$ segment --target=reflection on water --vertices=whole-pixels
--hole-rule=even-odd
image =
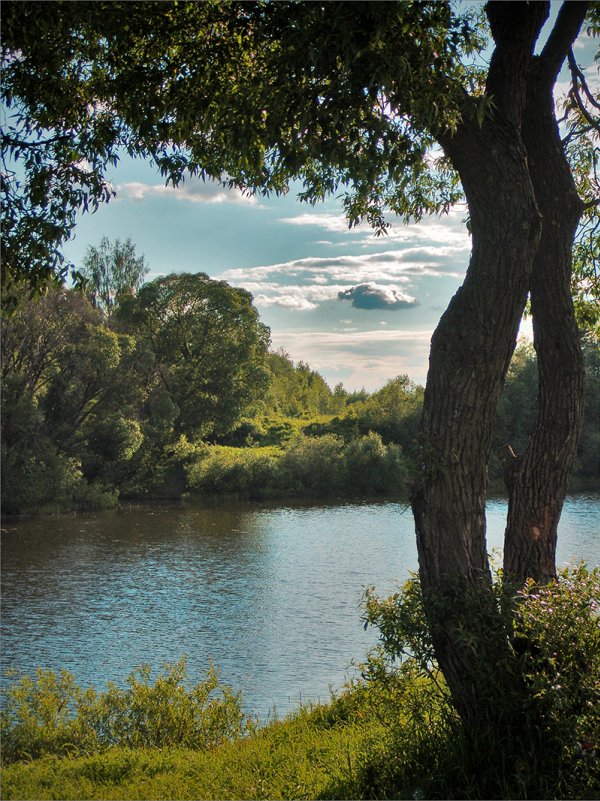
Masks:
[[[132,668],[144,662],[156,667],[187,654],[190,678],[198,681],[211,660],[221,669],[222,678],[242,691],[247,708],[264,718],[274,704],[282,714],[301,699],[328,698],[329,686],[341,687],[353,659],[360,660],[376,635],[362,628],[359,605],[364,588],[373,584],[383,593],[417,567],[412,516],[402,505],[388,502],[316,506],[305,505],[214,510],[175,506],[134,507],[93,515],[66,516],[5,524],[2,537],[2,669],[31,673],[39,666],[72,670],[81,684],[102,687],[109,679],[120,683]],[[581,558],[591,563],[598,562],[599,497],[578,497],[567,500],[560,527],[559,562]],[[506,504],[500,500],[488,503],[488,547],[501,547]]]

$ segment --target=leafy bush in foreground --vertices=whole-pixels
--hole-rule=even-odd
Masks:
[[[141,748],[183,747],[198,749],[211,748],[230,738],[242,735],[252,725],[242,711],[240,694],[221,684],[216,671],[210,667],[205,679],[189,690],[185,688],[186,663],[183,657],[178,663],[166,666],[164,671],[152,684],[150,667],[144,666],[127,677],[127,688],[123,690],[110,683],[104,692],[98,693],[92,689],[82,690],[68,671],[38,670],[35,678],[25,676],[8,688],[5,708],[1,714],[2,758],[5,763],[40,757],[45,754],[92,753],[114,746]]]
[[[384,600],[367,591],[364,620],[380,629],[380,647],[371,654],[363,673],[369,679],[383,685],[397,675],[428,679],[438,686],[437,727],[412,767],[406,757],[404,734],[392,727],[388,742],[368,757],[363,778],[373,797],[397,797],[398,786],[406,783],[407,773],[414,771],[417,797],[429,798],[596,798],[600,788],[600,570],[580,566],[562,571],[557,580],[541,587],[530,582],[516,592],[497,575],[491,592],[496,605],[496,625],[505,632],[504,648],[498,657],[507,660],[514,682],[510,698],[494,680],[498,666],[474,661],[474,667],[486,676],[499,719],[517,707],[512,738],[503,740],[493,721],[483,719],[476,733],[464,729],[451,704],[450,696],[437,669],[417,577],[411,579],[399,592]],[[472,611],[472,620],[487,621],[480,611],[488,603],[478,589],[461,600]],[[464,632],[464,648],[472,648],[468,632]]]

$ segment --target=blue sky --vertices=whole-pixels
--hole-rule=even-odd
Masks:
[[[144,254],[151,270],[148,280],[172,272],[202,272],[251,291],[262,319],[271,329],[272,347],[285,349],[295,361],[304,360],[321,373],[332,386],[341,381],[347,389],[377,389],[395,375],[406,373],[416,382],[425,383],[430,339],[439,317],[464,278],[471,244],[464,225],[466,207],[457,207],[447,216],[430,218],[412,226],[393,221],[389,236],[375,237],[367,226],[349,231],[336,198],[314,207],[297,202],[293,188],[285,198],[249,198],[211,183],[189,180],[177,189],[167,188],[151,163],[124,157],[110,175],[117,197],[95,213],[81,217],[74,239],[65,246],[65,256],[79,264],[88,245],[98,245],[102,236],[132,238],[139,254]],[[575,50],[579,63],[591,66],[593,44],[583,35]],[[591,67],[589,72],[597,88],[597,68]]]

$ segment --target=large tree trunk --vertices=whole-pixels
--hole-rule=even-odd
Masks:
[[[555,192],[564,193],[564,184],[543,174],[549,146],[555,159],[561,141],[545,142],[532,173],[533,145],[540,146],[537,137],[548,139],[547,115],[536,130],[540,110],[534,102],[536,87],[530,83],[533,47],[548,12],[548,3],[492,2],[486,6],[496,46],[488,74],[487,93],[495,99],[493,117],[480,126],[466,119],[454,136],[440,135],[439,140],[461,177],[470,212],[473,247],[465,282],[452,300],[432,338],[430,358],[421,428],[422,446],[421,472],[412,500],[417,536],[421,582],[436,655],[463,721],[476,733],[484,726],[502,727],[509,739],[518,728],[518,710],[510,711],[509,693],[519,693],[510,670],[500,671],[500,664],[509,665],[508,646],[492,597],[485,537],[485,501],[492,432],[498,402],[515,344],[528,290],[532,295],[543,392],[537,436],[516,470],[510,468],[512,538],[508,547],[512,575],[528,576],[534,564],[551,574],[554,555],[541,548],[532,554],[529,543],[542,513],[544,535],[556,529],[579,422],[581,389],[572,309],[568,302],[569,272],[565,267],[578,216],[570,191],[564,200],[569,212],[566,220],[547,216]],[[556,378],[562,358],[570,359],[571,378],[557,393]],[[573,24],[562,32],[564,41],[572,42],[579,27]],[[460,602],[478,587],[479,606]],[[567,416],[557,432],[554,408]],[[547,272],[548,258],[560,244],[560,252]],[[545,224],[543,236],[541,214],[557,225]],[[540,452],[547,454],[541,470]]]
[[[583,19],[586,3],[570,3],[564,5],[554,32],[567,32],[560,42],[551,39],[532,66],[522,128],[535,195],[543,220],[542,235],[534,263],[531,285],[531,305],[539,374],[538,416],[523,456],[509,458],[505,471],[509,496],[509,507],[504,550],[504,569],[506,577],[520,584],[529,577],[544,583],[555,576],[557,529],[582,423],[584,399],[584,367],[571,293],[572,247],[582,207],[563,149],[555,117],[552,93],[558,62],[562,60]]]
[[[473,585],[490,583],[485,534],[485,504],[487,472],[496,409],[515,344],[531,278],[541,226],[524,150],[514,132],[507,131],[505,124],[488,123],[481,132],[472,126],[444,144],[461,174],[470,209],[473,250],[465,281],[451,302],[433,335],[421,428],[422,444],[422,472],[412,500],[416,526],[421,582],[426,600],[430,594],[428,614],[437,657],[462,718],[469,723],[485,715],[480,702],[482,693],[474,663],[482,658],[481,640],[476,651],[465,648],[463,636],[465,628],[478,632],[475,620],[464,621],[461,606],[454,603],[436,605],[432,595],[466,591]],[[496,663],[500,644],[493,637],[485,640],[490,648],[488,664]],[[489,609],[481,609],[483,617],[489,622]]]

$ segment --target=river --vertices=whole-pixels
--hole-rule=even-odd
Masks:
[[[265,720],[275,708],[280,716],[304,700],[328,700],[330,687],[339,688],[376,639],[376,631],[364,631],[360,617],[360,600],[367,585],[385,594],[418,567],[412,515],[402,504],[386,502],[366,503],[269,505],[221,509],[173,505],[130,506],[118,511],[4,522],[2,533],[2,676],[9,669],[32,674],[36,667],[71,670],[81,685],[101,688],[110,680],[120,684],[135,666],[145,662],[154,668],[187,654],[189,678],[198,681],[211,661],[220,669],[222,679],[242,691],[246,709]],[[559,530],[558,561],[599,562],[600,496],[584,495],[567,498]],[[488,501],[488,549],[501,548],[506,501]]]

